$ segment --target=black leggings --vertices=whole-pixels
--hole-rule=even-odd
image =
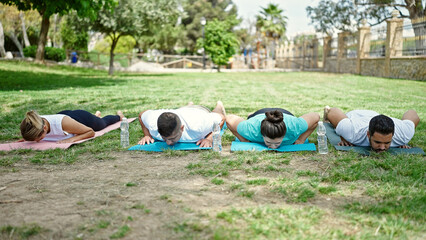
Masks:
[[[247,119],[249,119],[259,114],[264,114],[264,113],[276,110],[281,111],[283,113],[294,116],[294,115],[287,110],[280,108],[265,108],[258,110],[252,114],[249,115]]]
[[[110,125],[120,121],[120,116],[116,115],[109,115],[102,118],[100,118],[94,115],[89,112],[82,110],[65,110],[58,113],[59,114],[63,114],[68,116],[80,123],[86,126],[91,128],[95,131],[99,131],[105,128]]]

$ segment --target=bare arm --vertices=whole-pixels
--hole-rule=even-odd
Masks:
[[[212,147],[212,144],[213,140],[212,139],[213,135],[211,131],[209,134],[207,134],[205,138],[198,141],[195,143],[201,147]],[[220,123],[220,129],[222,129],[225,122],[225,116],[222,114],[218,113],[221,117],[222,119]]]
[[[308,129],[302,134],[299,137],[295,142],[294,144],[303,144],[309,136],[316,128],[318,124],[319,118],[320,120],[320,115],[317,113],[316,113],[313,112],[302,115],[301,118],[302,118],[306,121],[308,125]]]
[[[147,144],[154,143],[155,140],[152,137],[149,131],[143,123],[142,119],[141,118],[144,112],[148,111],[147,110],[140,112],[139,117],[138,119],[141,125],[142,130],[144,134],[144,137],[137,143],[143,145]]]
[[[93,129],[82,124],[71,118],[67,116],[62,119],[62,127],[65,132],[72,134],[76,134],[73,137],[59,141],[57,142],[60,143],[70,143],[74,142],[93,137],[95,136],[95,133]]]
[[[229,130],[242,142],[249,142],[248,140],[243,137],[237,132],[237,128],[238,124],[244,121],[244,119],[236,115],[230,114],[228,115],[226,115],[226,123]]]

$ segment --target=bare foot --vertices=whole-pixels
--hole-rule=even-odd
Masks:
[[[194,105],[195,104],[191,101],[189,101],[187,105],[190,106]]]
[[[324,107],[323,121],[325,122],[329,122],[328,118],[328,114],[330,110],[330,108],[328,105]]]
[[[125,117],[122,112],[123,111],[118,110],[120,111],[117,111],[117,115],[121,116],[120,117],[120,121]]]
[[[101,117],[101,112],[100,111],[96,111],[95,116],[100,117]]]
[[[223,104],[221,101],[217,101],[217,104],[215,108],[212,112],[220,113],[224,115],[225,116],[226,116],[226,112]]]

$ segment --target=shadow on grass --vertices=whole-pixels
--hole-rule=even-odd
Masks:
[[[121,80],[104,78],[98,76],[94,77],[89,75],[84,76],[66,75],[47,73],[20,71],[21,72],[0,70],[0,78],[1,80],[0,91],[27,90],[51,90],[70,87],[79,88],[81,87],[84,88],[96,86],[108,86],[117,84]]]

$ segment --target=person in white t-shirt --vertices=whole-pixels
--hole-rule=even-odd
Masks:
[[[223,127],[225,120],[225,110],[221,101],[218,101],[215,108],[212,112],[207,108],[199,105],[195,105],[191,102],[186,106],[176,109],[171,109],[149,110],[144,111],[139,114],[139,121],[141,125],[144,137],[137,143],[143,145],[153,143],[155,140],[164,141],[169,145],[173,145],[179,142],[194,142],[201,147],[212,147],[212,129],[214,124],[220,124],[221,129]]]
[[[329,121],[335,128],[337,135],[341,136],[341,142],[337,145],[342,146],[371,146],[372,150],[379,152],[387,151],[390,147],[411,148],[407,145],[414,135],[415,129],[421,120],[415,110],[409,110],[403,114],[402,119],[392,118],[370,110],[354,110],[345,114],[340,108],[330,108],[327,106],[324,110],[324,121]]]

